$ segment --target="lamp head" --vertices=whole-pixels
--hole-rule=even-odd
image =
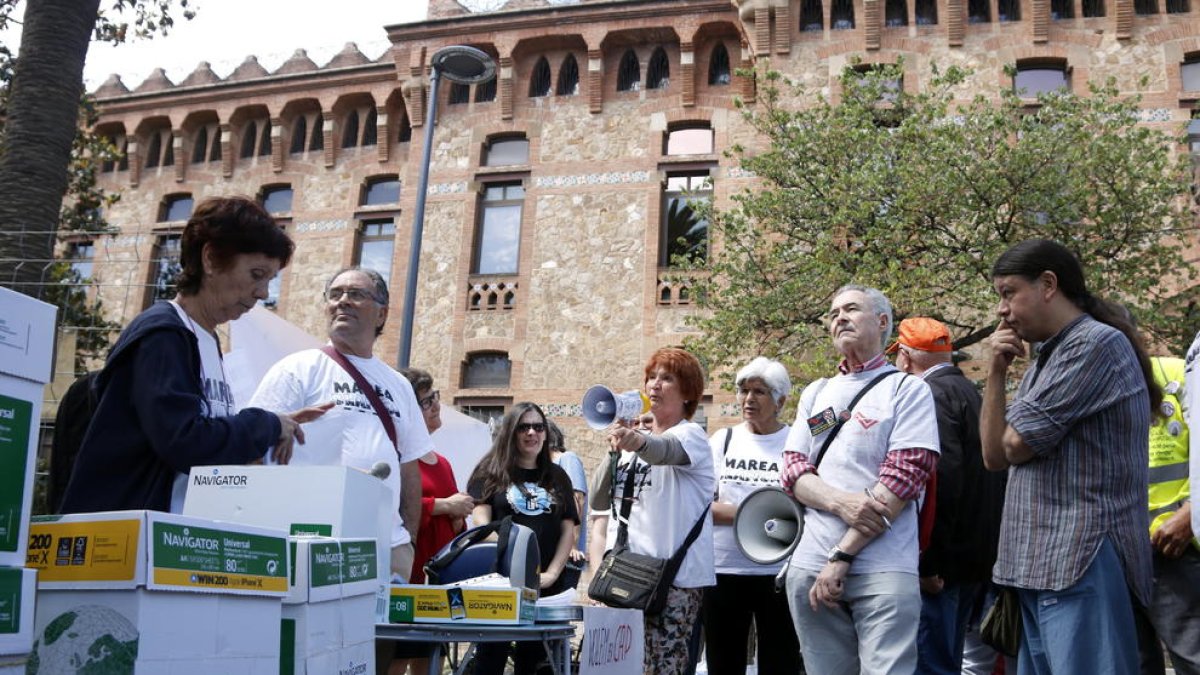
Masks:
[[[476,48],[460,45],[443,47],[434,53],[431,60],[432,66],[440,75],[453,82],[466,85],[477,84],[491,80],[495,76],[496,66],[495,61],[486,53]]]

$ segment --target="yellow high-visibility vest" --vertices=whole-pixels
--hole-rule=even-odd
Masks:
[[[1163,401],[1161,405],[1162,418],[1156,418],[1150,429],[1149,444],[1149,491],[1150,533],[1155,532],[1189,497],[1189,431],[1182,407],[1185,363],[1183,359],[1164,357],[1151,357],[1154,379],[1163,391]],[[1200,546],[1194,538],[1192,544]]]

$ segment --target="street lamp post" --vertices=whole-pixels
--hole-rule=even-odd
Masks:
[[[431,60],[430,95],[425,122],[424,144],[419,176],[406,280],[401,332],[398,359],[400,368],[408,367],[410,361],[420,254],[423,234],[424,215],[437,110],[439,82],[443,76],[452,82],[468,85],[487,82],[495,76],[496,65],[493,59],[483,51],[469,46],[447,46],[434,53]]]

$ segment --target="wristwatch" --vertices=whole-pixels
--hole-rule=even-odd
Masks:
[[[827,559],[829,563],[838,562],[844,562],[848,564],[852,564],[856,556],[852,554],[845,552],[835,545],[829,550]]]

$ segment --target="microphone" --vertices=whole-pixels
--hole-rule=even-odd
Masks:
[[[373,476],[381,480],[385,480],[390,476],[391,470],[390,465],[384,461],[379,461],[374,464],[368,473]]]

